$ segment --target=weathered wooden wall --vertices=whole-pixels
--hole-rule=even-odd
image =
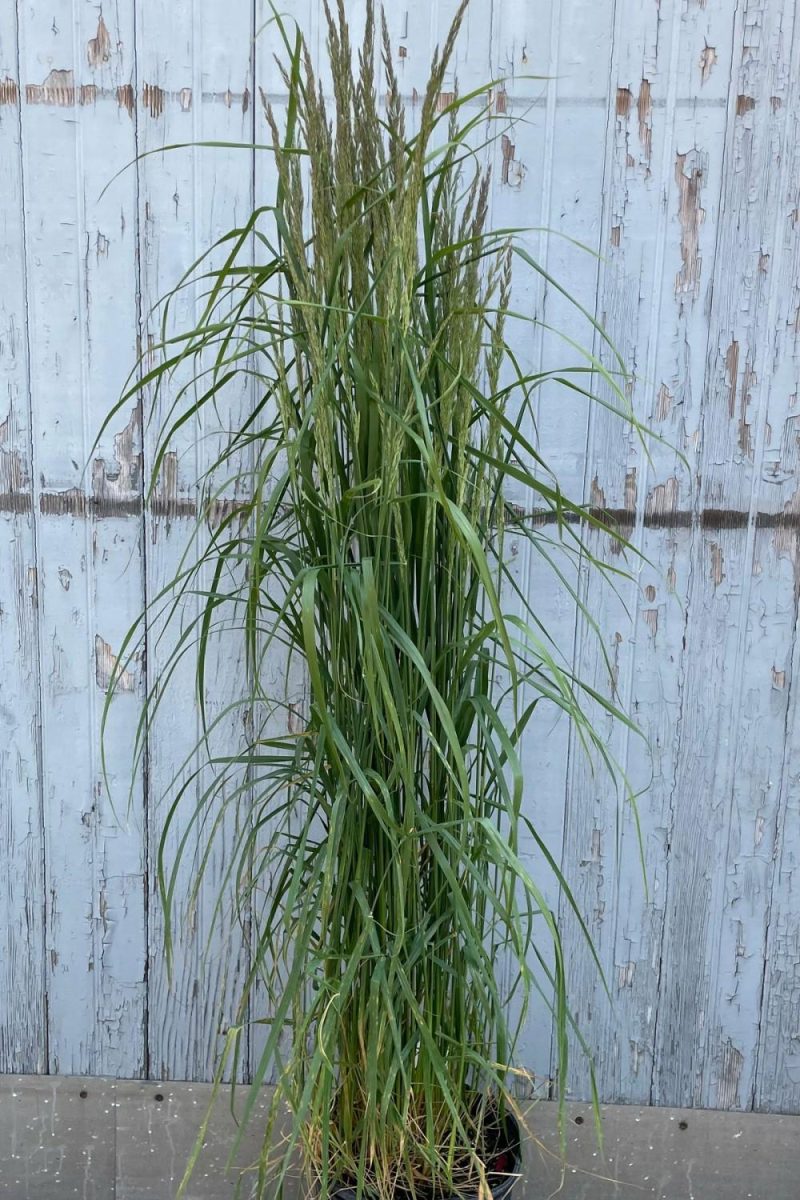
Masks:
[[[605,322],[633,371],[632,398],[639,415],[687,458],[654,439],[649,454],[605,412],[545,391],[538,416],[543,448],[569,488],[618,513],[647,559],[616,597],[579,572],[576,580],[601,627],[623,701],[653,746],[617,727],[608,736],[640,799],[649,892],[645,894],[631,814],[600,775],[590,774],[562,722],[544,721],[525,747],[530,809],[575,885],[612,987],[609,1004],[567,912],[562,913],[575,1009],[598,1058],[600,1094],[609,1101],[800,1111],[800,726],[797,720],[800,419],[797,340],[800,329],[800,30],[793,0],[473,0],[458,59],[461,90],[493,75],[505,79],[492,101],[510,124],[495,153],[494,223],[552,228],[591,246],[599,259],[546,231],[530,235],[540,259]],[[134,408],[124,414],[84,473],[94,434],[141,347],[156,333],[150,307],[201,249],[271,191],[266,161],[250,151],[186,149],[148,155],[107,183],[141,153],[198,139],[250,142],[264,133],[258,93],[280,93],[262,0],[123,0],[103,6],[86,0],[9,0],[0,7],[0,645],[0,1070],[206,1078],[217,1042],[216,1013],[233,987],[241,953],[202,957],[212,893],[187,915],[174,990],[168,994],[152,862],[164,814],[156,802],[196,735],[189,674],[151,729],[126,828],[101,788],[99,727],[104,685],[126,627],[176,564],[194,505],[189,483],[205,451],[189,438],[169,464],[153,506],[141,502],[152,439]],[[404,0],[389,5],[389,25],[410,103],[454,0]],[[599,650],[567,599],[545,583],[540,564],[521,555],[519,570],[568,655],[607,690]],[[142,695],[159,673],[158,648],[125,677],[108,740],[109,771],[123,794]],[[563,297],[519,273],[515,305],[571,332],[579,328]],[[551,1071],[550,1028],[538,1015],[525,1033],[524,1060],[541,1076]],[[519,340],[527,364],[563,359],[564,347],[543,332]],[[220,660],[212,699],[222,710],[242,664]],[[318,43],[321,4],[285,3]],[[586,1090],[579,1063],[572,1086]]]

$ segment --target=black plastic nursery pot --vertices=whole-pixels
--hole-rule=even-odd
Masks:
[[[506,1113],[503,1124],[503,1134],[498,1133],[498,1140],[488,1165],[487,1178],[491,1191],[492,1200],[507,1200],[521,1173],[522,1161],[519,1123],[511,1113]],[[331,1200],[357,1200],[357,1189],[351,1186],[341,1186],[331,1193]],[[477,1188],[472,1192],[459,1192],[448,1195],[438,1194],[435,1200],[478,1200]],[[395,1200],[412,1200],[409,1193],[397,1191]],[[427,1200],[423,1193],[417,1191],[416,1200]]]

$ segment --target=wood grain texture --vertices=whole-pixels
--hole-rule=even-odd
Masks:
[[[43,1071],[47,1065],[47,1032],[44,980],[45,901],[41,774],[38,600],[35,533],[31,502],[29,353],[26,308],[24,197],[22,181],[21,134],[17,104],[0,107],[0,276],[4,281],[0,297],[0,491],[12,497],[0,514],[0,661],[3,670],[0,691],[0,878],[0,928],[3,932],[0,968],[0,1071]],[[7,96],[18,95],[16,14],[5,9],[0,15],[0,75]]]
[[[799,667],[796,605],[792,652],[785,674],[776,673],[775,684],[788,692],[785,719],[786,735],[781,748],[781,763],[768,784],[777,791],[773,847],[774,859],[770,893],[765,914],[768,927],[764,963],[763,992],[759,1014],[759,1040],[755,1074],[754,1107],[762,1111],[794,1112],[800,1104],[800,1040],[798,1033],[800,986],[800,940],[797,916],[799,900],[797,882],[798,848],[796,834],[798,827],[798,730],[800,726],[796,681]],[[794,579],[798,568],[796,536],[782,539],[781,554],[786,557]]]
[[[559,551],[559,561],[599,630],[599,641],[533,549],[510,537],[507,551],[566,663],[635,718],[646,738],[599,717],[609,747],[639,798],[638,818],[601,768],[591,771],[565,723],[542,710],[523,748],[527,810],[570,880],[598,947],[613,1003],[606,998],[584,941],[534,843],[521,848],[562,922],[575,1011],[597,1056],[600,1095],[609,1101],[800,1111],[797,678],[798,628],[800,229],[800,29],[792,0],[691,0],[642,5],[635,0],[473,0],[447,88],[464,91],[492,79],[491,115],[506,122],[491,151],[493,224],[526,227],[527,249],[605,324],[631,370],[626,398],[653,433],[641,440],[554,383],[540,390],[536,416],[543,452],[569,492],[616,513],[634,548],[623,558],[593,533],[589,548],[627,572],[615,592]],[[112,710],[107,759],[118,815],[101,788],[99,729],[103,690],[128,624],[174,572],[199,506],[194,481],[214,451],[213,423],[178,442],[148,511],[142,493],[155,438],[134,409],[120,413],[85,470],[95,432],[141,347],[159,335],[152,307],[210,241],[272,195],[268,155],[195,146],[152,154],[176,142],[267,140],[260,95],[280,106],[283,84],[272,57],[280,42],[263,0],[142,0],[108,9],[86,0],[35,1],[0,10],[0,554],[0,828],[0,923],[0,1070],[50,1070],[207,1079],[250,948],[228,911],[209,939],[214,898],[238,818],[226,815],[198,902],[181,906],[174,982],[167,982],[154,863],[171,783],[189,768],[198,728],[191,665],[186,661],[149,732],[143,777],[135,779],[126,816],[130,753],[144,693],[157,687],[168,648],[154,619]],[[513,304],[539,323],[513,332],[522,367],[535,370],[574,360],[573,350],[550,326],[591,347],[608,368],[614,360],[567,299],[519,262]],[[410,117],[457,0],[409,0],[387,12]],[[240,695],[245,663],[223,636],[214,644],[207,701],[213,719]],[[521,1041],[522,1059],[540,1081],[555,1071],[545,1004],[535,1006]],[[321,2],[289,5],[319,53],[325,40]],[[214,731],[219,745],[237,745],[243,713],[235,710]],[[177,322],[191,321],[200,298],[189,289],[175,307]],[[222,421],[252,399],[244,387],[223,398]],[[291,674],[288,694],[296,713],[305,703],[302,672]],[[585,1096],[588,1075],[576,1052],[569,1087]],[[363,27],[364,0],[346,6],[356,41]],[[285,698],[285,663],[270,663],[275,696]],[[176,889],[187,897],[189,860]]]
[[[493,116],[508,122],[494,150],[491,220],[495,225],[522,228],[526,251],[556,278],[569,280],[569,289],[594,303],[597,285],[600,219],[602,192],[585,188],[585,181],[602,170],[607,74],[583,73],[583,49],[593,42],[601,55],[612,39],[608,12],[574,2],[553,2],[533,12],[528,5],[495,5],[493,16],[491,78],[504,80],[493,98]],[[514,309],[537,321],[534,326],[519,322],[510,331],[524,371],[539,372],[560,367],[571,359],[566,342],[551,331],[555,327],[576,340],[591,340],[591,328],[567,300],[520,260],[516,264]],[[529,816],[557,861],[561,856],[565,811],[569,727],[556,711],[540,708],[522,750],[527,782],[525,804]],[[564,664],[572,662],[576,613],[570,596],[555,586],[550,556],[573,589],[578,587],[578,561],[555,545],[534,547],[524,540],[509,539],[509,554],[521,554],[516,578],[525,594],[538,596],[538,611]],[[548,382],[536,393],[536,429],[528,420],[526,433],[540,439],[545,460],[563,478],[565,490],[581,496],[583,489],[583,458],[589,415],[585,402]],[[536,1084],[552,1076],[551,1028],[545,1003],[535,1000],[519,1048]],[[525,836],[521,848],[523,858],[553,909],[559,906],[558,884],[533,838]],[[573,151],[573,140],[581,123],[585,173]],[[522,494],[514,499],[528,511],[534,498]],[[576,56],[582,61],[581,84],[576,84]],[[553,967],[548,948],[544,958]]]
[[[758,95],[763,138],[771,139],[770,123],[780,109],[769,101],[775,86],[771,68],[793,45],[792,12],[779,19],[778,6],[743,6],[735,30],[727,110],[724,170],[709,307],[709,334],[698,472],[700,505],[750,512],[749,526],[738,530],[719,529],[694,540],[687,629],[686,728],[703,728],[703,741],[682,740],[675,794],[675,824],[662,961],[663,986],[656,1039],[655,1099],[670,1102],[749,1107],[753,1102],[753,1073],[759,1034],[762,975],[756,963],[764,960],[777,796],[769,781],[780,757],[786,727],[781,697],[774,694],[772,671],[783,672],[790,657],[794,615],[793,582],[784,560],[771,551],[769,539],[755,530],[753,518],[761,503],[755,480],[761,469],[748,461],[763,455],[767,390],[762,393],[752,422],[745,411],[737,441],[731,437],[732,420],[718,389],[720,326],[729,327],[731,302],[763,319],[772,307],[768,288],[759,303],[752,304],[753,244],[741,245],[741,236],[769,246],[769,230],[751,228],[763,219],[766,199],[757,195],[765,173],[753,160],[745,171],[750,185],[741,187],[741,121],[756,112],[740,96]],[[713,705],[708,705],[709,664],[715,684]],[[690,935],[697,952],[687,957],[686,948]],[[731,356],[731,378],[741,379]],[[752,443],[742,430],[752,423]],[[745,94],[742,69],[750,76]],[[756,388],[749,376],[744,390]]]
[[[633,374],[625,389],[635,414],[669,444],[620,430],[618,419],[598,406],[593,412],[586,453],[586,498],[626,514],[622,529],[634,547],[622,557],[597,534],[589,539],[592,552],[630,574],[618,583],[618,594],[596,574],[589,579],[584,602],[601,631],[601,644],[586,620],[580,624],[575,667],[599,692],[631,714],[651,745],[620,725],[608,724],[608,748],[638,800],[638,819],[624,793],[611,786],[603,765],[591,767],[578,747],[571,757],[564,872],[580,881],[581,907],[599,950],[610,995],[606,995],[574,919],[565,923],[575,1009],[597,1052],[601,1095],[651,1100],[654,1042],[663,985],[662,950],[674,814],[676,757],[683,742],[686,605],[694,539],[668,515],[663,531],[647,527],[692,501],[697,440],[691,430],[699,418],[705,331],[695,257],[690,261],[691,293],[684,292],[685,209],[683,146],[702,147],[706,135],[713,150],[703,176],[707,196],[720,195],[725,112],[717,97],[701,110],[689,103],[699,87],[690,69],[697,45],[723,43],[721,24],[729,25],[730,13],[699,20],[696,8],[646,15],[636,6],[617,4],[612,55],[613,92],[606,138],[607,171],[603,226],[603,263],[597,311]],[[712,244],[716,212],[707,198],[708,212],[691,227]],[[587,1070],[577,1053],[572,1086],[587,1095]],[[610,370],[616,365],[603,346],[597,349]],[[605,398],[619,404],[608,387]]]
[[[137,74],[140,89],[154,99],[139,119],[137,146],[142,157],[138,169],[143,344],[159,339],[159,313],[151,311],[204,249],[248,215],[253,202],[252,150],[191,147],[150,153],[177,143],[252,142],[252,12],[249,4],[237,2],[220,11],[186,1],[178,4],[153,2],[137,7]],[[209,829],[219,813],[219,800],[187,850],[176,890],[174,977],[169,981],[163,951],[165,925],[156,890],[155,851],[160,842],[167,810],[178,789],[198,768],[199,756],[192,754],[200,734],[191,657],[185,657],[172,679],[169,696],[149,727],[148,754],[150,796],[148,836],[152,849],[148,917],[149,969],[148,1045],[150,1073],[157,1078],[208,1078],[213,1068],[224,1024],[232,1022],[237,979],[247,959],[226,907],[212,929],[216,898],[235,828],[227,816],[218,831],[198,898],[189,903],[191,875],[205,852]],[[198,437],[189,429],[174,445],[162,476],[163,514],[147,514],[146,563],[148,597],[156,597],[176,574],[185,545],[186,526],[174,520],[187,498],[197,504],[194,482],[213,460],[213,423],[205,417]],[[227,640],[210,655],[208,720],[214,722],[240,691],[244,667],[241,644]],[[157,621],[148,629],[148,686],[155,688],[180,631],[197,616],[196,601],[189,597],[167,635]],[[144,445],[145,469],[153,462],[159,425],[187,375],[178,373],[165,389]],[[187,288],[175,299],[176,326],[190,327],[201,307],[200,286]],[[209,779],[201,773],[186,791],[180,817],[187,822]],[[238,739],[241,715],[234,714],[224,727],[216,725],[212,746]],[[184,826],[176,824],[167,838],[166,861],[173,858]],[[242,394],[225,397],[219,419],[224,429],[227,413],[242,405]]]
[[[113,653],[142,599],[138,530],[136,522],[63,519],[44,520],[35,514],[41,690],[41,779],[45,808],[46,987],[50,1070],[74,1071],[143,1069],[143,876],[140,837],[122,826],[102,793],[99,726],[103,701],[102,656]],[[133,143],[116,109],[93,91],[125,72],[133,32],[121,27],[94,64],[87,58],[87,45],[98,33],[97,8],[77,1],[42,11],[21,10],[19,61],[26,84],[21,120],[26,219],[26,276],[32,410],[32,472],[34,506],[45,488],[57,498],[87,489],[84,466],[110,397],[118,393],[136,345],[134,294],[131,284],[134,255],[132,190],[99,198],[112,173],[132,157]],[[91,495],[129,488],[136,472],[134,424],[92,466]],[[108,762],[113,775],[130,767],[130,693],[128,721],[116,722],[108,742]]]

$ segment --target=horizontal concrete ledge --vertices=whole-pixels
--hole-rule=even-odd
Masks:
[[[210,1086],[187,1083],[149,1083],[60,1077],[0,1076],[0,1196],[23,1200],[167,1200],[173,1196],[210,1097]],[[590,1107],[571,1103],[567,1118],[567,1159],[559,1200],[606,1200],[645,1197],[655,1200],[797,1200],[800,1175],[800,1117],[615,1106],[603,1106],[604,1150],[597,1145]],[[556,1105],[543,1101],[529,1109],[530,1136],[525,1146],[525,1178],[516,1193],[517,1200],[544,1200],[555,1194],[562,1180]],[[234,1128],[225,1096],[220,1100],[210,1123],[205,1146],[187,1194],[187,1200],[220,1200],[234,1196],[236,1176],[226,1177],[223,1170]],[[258,1114],[246,1136],[241,1163],[253,1162],[260,1148]],[[252,1193],[246,1185],[239,1193],[244,1200]]]

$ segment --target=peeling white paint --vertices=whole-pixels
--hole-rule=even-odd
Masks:
[[[611,656],[614,693],[596,642],[526,549],[513,558],[515,575],[578,670],[639,720],[653,747],[610,723],[602,729],[641,797],[639,815],[648,886],[644,889],[634,815],[601,772],[588,771],[562,723],[544,717],[525,748],[529,809],[575,890],[617,994],[613,1013],[565,904],[560,907],[575,1010],[597,1055],[602,1098],[800,1110],[797,738],[800,451],[797,424],[800,251],[799,34],[790,0],[651,5],[553,0],[541,10],[517,0],[473,0],[456,72],[462,92],[493,76],[492,114],[509,119],[494,151],[493,221],[499,226],[549,227],[599,251],[600,260],[546,231],[529,235],[538,258],[604,321],[633,372],[628,394],[637,414],[666,440],[643,448],[608,416],[549,385],[537,412],[542,449],[570,491],[613,514],[645,556],[619,598],[562,564],[585,598]],[[0,821],[6,831],[0,925],[11,930],[12,958],[0,957],[0,994],[15,997],[0,1013],[0,1069],[209,1076],[220,1006],[229,1008],[246,957],[238,944],[201,980],[198,959],[222,865],[216,858],[177,952],[175,991],[167,989],[151,858],[164,817],[155,802],[195,738],[191,675],[180,676],[175,700],[150,731],[147,784],[134,780],[134,807],[146,828],[120,828],[101,786],[99,731],[102,695],[131,620],[173,573],[196,502],[189,483],[202,455],[187,436],[167,458],[152,509],[143,513],[142,488],[154,441],[135,408],[121,414],[84,473],[93,436],[141,346],[154,346],[160,331],[149,309],[207,244],[271,193],[267,160],[207,149],[148,155],[123,172],[139,153],[190,140],[245,141],[262,132],[254,95],[277,91],[269,29],[253,49],[250,7],[156,0],[115,8],[34,3],[0,8],[0,516],[0,638],[5,671],[0,701]],[[517,348],[527,369],[563,361],[563,344],[544,330],[549,323],[584,341],[587,326],[562,296],[519,269],[514,304],[542,319],[541,329]],[[418,0],[388,14],[404,92],[413,105],[449,10]],[[107,744],[110,776],[125,793],[142,691],[163,666],[163,647],[125,667]],[[554,1070],[551,1033],[543,1005],[534,1011],[520,1046],[527,1066],[546,1078]],[[235,696],[241,662],[220,658],[212,702],[221,708]],[[560,895],[534,845],[524,855],[556,907]],[[318,40],[322,6],[302,0],[295,14]],[[574,1090],[587,1085],[576,1050]]]

